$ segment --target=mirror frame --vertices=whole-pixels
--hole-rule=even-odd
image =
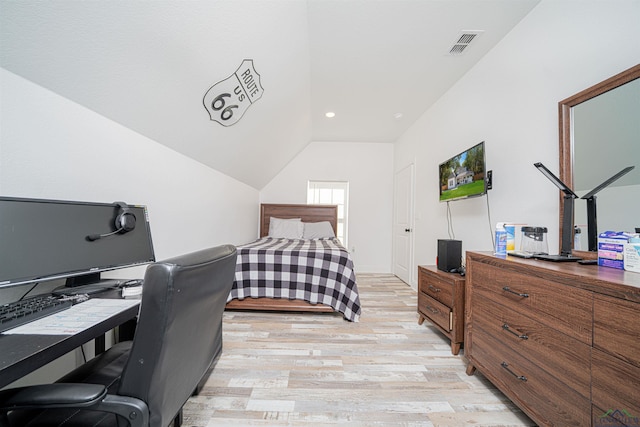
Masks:
[[[568,187],[573,188],[574,181],[573,176],[573,142],[571,138],[571,131],[572,127],[571,118],[571,108],[575,106],[636,79],[640,78],[640,64],[639,64],[584,90],[564,100],[560,101],[558,105],[559,123],[559,177]],[[574,255],[587,259],[597,259],[597,252],[581,251],[572,250]],[[564,208],[562,192],[560,192],[559,232],[561,237],[563,230],[562,221]]]

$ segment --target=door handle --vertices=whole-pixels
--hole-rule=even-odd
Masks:
[[[411,232],[411,229],[409,228],[407,228],[403,231],[407,232]]]

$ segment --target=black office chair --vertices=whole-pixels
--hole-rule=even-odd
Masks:
[[[188,254],[152,264],[146,270],[138,324],[133,341],[119,343],[53,384],[31,386],[0,391],[0,426],[16,427],[45,426],[101,426],[164,427],[181,422],[182,407],[187,400],[204,381],[221,354],[222,348],[222,315],[233,281],[237,256],[235,246],[225,245]]]

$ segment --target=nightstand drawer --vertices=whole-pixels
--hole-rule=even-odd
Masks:
[[[454,284],[450,281],[442,280],[434,275],[420,275],[419,290],[446,305],[452,308],[454,300]]]
[[[435,324],[439,326],[447,332],[451,331],[453,327],[452,322],[452,313],[450,308],[431,297],[421,292],[418,294],[418,309],[421,313]]]

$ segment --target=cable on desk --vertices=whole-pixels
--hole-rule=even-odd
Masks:
[[[26,296],[36,288],[40,283],[41,282],[36,282],[28,291],[21,296],[18,300],[19,301],[23,300]]]

